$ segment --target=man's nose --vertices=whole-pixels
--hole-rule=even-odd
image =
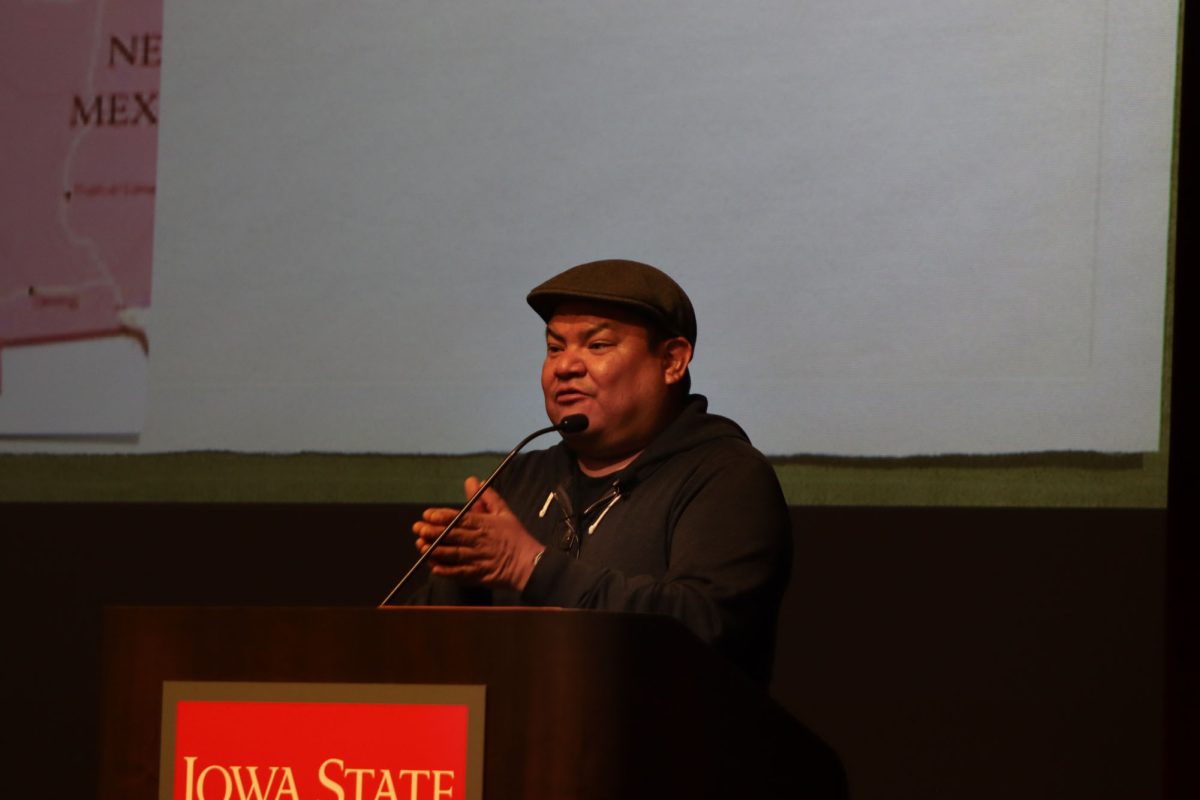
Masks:
[[[573,348],[567,348],[561,354],[559,358],[555,360],[555,373],[557,377],[568,377],[581,375],[586,372],[586,366],[577,349]]]

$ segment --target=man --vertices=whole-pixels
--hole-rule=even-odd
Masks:
[[[430,556],[433,577],[416,601],[429,604],[537,605],[665,614],[676,618],[765,687],[770,678],[778,610],[790,570],[791,536],[788,510],[772,468],[733,421],[707,413],[705,397],[689,394],[689,368],[696,342],[696,320],[691,302],[675,281],[651,265],[611,259],[575,266],[535,288],[526,299],[546,323],[546,353],[541,378],[547,415],[555,424],[568,415],[585,414],[590,425],[552,448],[518,457]],[[423,552],[457,512],[450,508],[430,508],[412,528]],[[474,476],[465,482],[468,497],[479,487]]]

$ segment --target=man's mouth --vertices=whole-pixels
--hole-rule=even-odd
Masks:
[[[569,404],[581,401],[588,396],[581,391],[576,389],[565,389],[554,393],[555,401],[560,404]]]

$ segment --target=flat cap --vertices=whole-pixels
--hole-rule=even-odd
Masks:
[[[569,300],[590,300],[622,305],[648,316],[672,335],[682,336],[695,347],[697,332],[697,323],[692,303],[682,288],[668,275],[655,267],[635,261],[614,259],[590,262],[570,268],[539,285],[528,294],[527,302],[545,321],[549,321],[559,303]]]

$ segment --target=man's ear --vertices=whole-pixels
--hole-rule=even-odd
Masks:
[[[684,337],[674,337],[664,341],[661,345],[662,360],[665,381],[669,386],[681,381],[686,373],[692,357],[693,351],[692,345]]]

